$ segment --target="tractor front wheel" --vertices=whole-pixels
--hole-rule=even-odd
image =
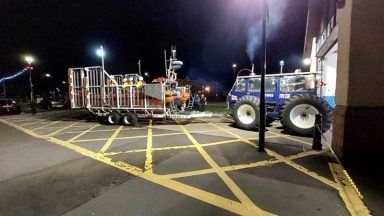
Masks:
[[[240,98],[238,102],[235,104],[234,109],[233,116],[236,126],[242,129],[248,130],[252,130],[258,128],[259,122],[259,100],[257,97],[251,96],[246,96],[241,98]]]
[[[331,126],[332,120],[332,111],[328,103],[321,98],[313,95],[303,94],[305,95],[300,95],[294,96],[287,100],[283,106],[280,115],[282,125],[285,131],[292,133],[306,136],[310,136],[313,134],[315,119],[316,114],[322,114],[322,124],[323,132],[328,130]]]

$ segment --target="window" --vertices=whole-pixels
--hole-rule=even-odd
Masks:
[[[315,89],[315,75],[311,75],[313,74],[309,75],[305,75],[289,76],[282,77],[280,80],[280,90],[283,91],[306,91]]]
[[[253,92],[255,92],[260,91],[261,85],[261,79],[259,78],[252,78],[254,79],[249,79],[248,84],[248,91]],[[276,89],[276,82],[274,77],[266,77],[265,84],[265,91],[275,91]]]
[[[245,79],[242,79],[238,80],[238,81],[235,87],[235,91],[240,92],[246,91],[245,90],[246,81]]]

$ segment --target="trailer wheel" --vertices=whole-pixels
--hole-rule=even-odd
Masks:
[[[127,113],[126,114],[122,116],[121,121],[124,126],[135,126],[138,122],[138,118],[136,114],[134,113],[129,112]]]
[[[235,123],[239,128],[247,130],[252,130],[257,128],[258,127],[259,119],[259,99],[256,97],[247,95],[239,99],[239,101],[235,104],[234,109],[233,116]]]
[[[120,114],[116,112],[111,112],[113,113],[108,114],[106,119],[108,124],[112,125],[116,125],[119,124],[120,120]]]
[[[323,132],[327,131],[331,127],[332,119],[332,111],[328,103],[321,98],[313,95],[303,94],[305,95],[300,95],[294,96],[287,100],[283,106],[280,115],[282,125],[285,131],[296,134],[307,136],[312,136],[313,132],[315,120],[315,114],[322,114]]]

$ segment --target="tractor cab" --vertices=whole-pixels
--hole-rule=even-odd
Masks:
[[[304,100],[307,105],[301,107],[303,109],[296,109],[294,114],[289,117],[296,125],[286,126],[287,130],[302,134],[311,134],[314,121],[314,115],[321,112],[317,109],[311,109],[313,107],[327,105],[326,110],[331,110],[328,104],[319,97],[320,91],[319,85],[321,81],[321,74],[314,72],[299,72],[301,73],[277,74],[266,75],[265,84],[266,114],[267,112],[266,123],[268,124],[275,120],[282,120],[285,108],[290,101]],[[259,106],[258,101],[260,97],[261,77],[246,69],[241,71],[227,97],[228,107],[232,110],[235,121],[238,126],[245,129],[258,128],[258,112]],[[244,109],[238,110],[240,104],[245,103],[241,101],[248,101],[249,109],[244,113]],[[255,114],[255,118],[247,119],[246,118],[253,115],[251,109],[254,109]],[[249,74],[241,75],[245,72],[249,72]],[[248,124],[242,124],[245,122],[252,122]],[[293,121],[295,117],[297,121]],[[306,130],[300,130],[304,128]]]

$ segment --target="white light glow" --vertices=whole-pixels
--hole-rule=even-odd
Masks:
[[[101,45],[100,47],[96,52],[97,55],[101,57],[104,57],[105,53],[103,48]]]
[[[25,56],[25,60],[29,65],[34,62],[34,58],[31,56]]]

